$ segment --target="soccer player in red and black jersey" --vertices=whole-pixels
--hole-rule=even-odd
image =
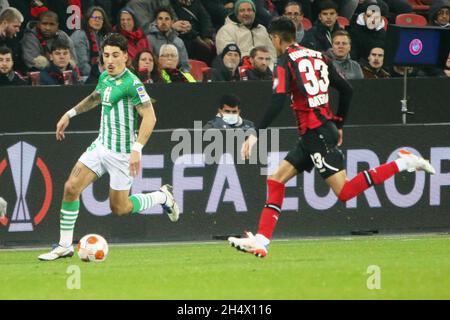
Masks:
[[[343,128],[352,95],[352,87],[335,69],[330,61],[321,53],[298,45],[295,40],[295,25],[287,17],[281,17],[272,21],[269,31],[273,43],[278,55],[278,62],[274,75],[274,91],[270,106],[255,129],[266,129],[281,110],[286,99],[291,95],[291,105],[297,121],[300,138],[295,146],[267,180],[268,196],[260,218],[258,231],[255,237],[251,232],[247,232],[244,238],[228,237],[230,244],[240,250],[262,257],[266,256],[271,238],[281,211],[282,203],[284,197],[285,185],[291,178],[304,171],[311,171],[314,166],[340,200],[344,202],[358,195],[373,185],[380,184],[400,171],[409,171],[422,170],[434,174],[434,169],[429,162],[405,150],[399,151],[399,159],[370,170],[361,172],[351,180],[347,180],[343,155],[339,147],[343,141]],[[336,88],[340,95],[338,110],[335,116],[329,106],[329,86]],[[243,158],[249,158],[252,147],[258,139],[252,135],[244,143],[241,150]]]

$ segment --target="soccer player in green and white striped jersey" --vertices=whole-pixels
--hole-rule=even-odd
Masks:
[[[150,137],[156,122],[156,118],[150,98],[140,80],[126,68],[127,54],[127,39],[120,34],[111,34],[106,38],[102,47],[102,55],[106,71],[101,74],[95,91],[63,115],[57,124],[56,133],[56,139],[59,141],[65,138],[64,130],[68,127],[71,117],[87,111],[101,104],[102,108],[100,124],[99,136],[87,149],[79,159],[65,184],[60,216],[60,238],[59,245],[53,250],[38,257],[40,260],[49,261],[72,256],[74,252],[72,244],[74,228],[79,211],[80,204],[79,199],[82,192],[86,187],[107,172],[110,176],[110,205],[112,212],[119,215],[134,214],[156,205],[162,205],[171,221],[177,221],[179,216],[179,210],[172,193],[172,186],[165,185],[153,193],[129,195],[133,179],[140,169],[142,149]],[[142,119],[137,138],[135,132],[138,128],[138,119],[140,115]]]

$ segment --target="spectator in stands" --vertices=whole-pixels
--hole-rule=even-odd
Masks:
[[[0,12],[0,46],[5,46],[9,47],[12,51],[13,59],[15,68],[20,71],[24,71],[25,68],[22,57],[22,53],[20,41],[17,36],[19,32],[24,19],[20,11],[13,7],[9,7]]]
[[[224,26],[218,30],[216,37],[216,43],[217,53],[221,54],[223,50],[229,43],[234,43],[241,49],[242,57],[249,56],[251,49],[256,46],[265,46],[269,49],[272,58],[272,62],[276,62],[276,53],[267,31],[264,26],[255,22],[255,4],[250,0],[239,0],[236,1],[233,14],[226,18],[226,22]]]
[[[343,16],[350,20],[351,20],[359,3],[362,1],[358,0],[334,0],[337,6],[337,12],[339,16]],[[316,0],[314,1],[310,1],[312,2],[312,6],[313,20],[315,20],[317,16],[320,11],[321,0]]]
[[[40,85],[68,85],[77,84],[79,81],[79,71],[77,67],[73,63],[73,59],[71,57],[70,47],[66,41],[60,40],[55,40],[52,44],[50,55],[50,65],[40,72]]]
[[[368,57],[371,49],[375,47],[385,47],[386,36],[386,32],[384,28],[385,23],[381,16],[380,6],[368,3],[367,3],[360,14],[352,21],[348,29],[352,41],[351,58],[358,61],[362,58]]]
[[[250,53],[250,67],[240,67],[240,74],[241,80],[247,81],[248,80],[272,80],[273,77],[272,72],[269,67],[271,60],[270,53],[267,47],[263,46],[259,46],[252,49]]]
[[[136,15],[137,20],[139,25],[142,29],[145,34],[148,34],[152,25],[156,18],[157,14],[156,14],[159,8],[166,8],[170,14],[172,18],[173,22],[173,29],[180,33],[184,33],[190,31],[192,27],[188,21],[178,19],[173,9],[170,4],[170,0],[131,0],[127,5]]]
[[[28,83],[23,79],[21,77],[18,73],[13,70],[14,63],[12,55],[12,50],[5,46],[1,46],[0,49],[0,86],[14,86],[27,85]]]
[[[207,122],[203,128],[204,129],[242,129],[247,130],[255,127],[252,121],[244,119],[240,116],[241,112],[240,106],[241,104],[240,100],[237,96],[230,94],[226,94],[221,97],[219,106],[218,111],[215,118]]]
[[[171,0],[171,4],[180,20],[189,21],[192,27],[190,31],[184,33],[180,33],[179,36],[183,41],[187,50],[189,58],[203,61],[210,66],[212,61],[216,55],[215,50],[215,45],[213,40],[213,29],[211,19],[208,13],[202,4],[200,0]]]
[[[437,26],[445,28],[450,28],[450,2],[446,0],[436,0],[432,5],[429,10],[428,19],[429,25],[433,26]]]
[[[283,15],[287,17],[293,21],[296,27],[296,41],[297,43],[301,43],[303,39],[305,34],[305,30],[304,30],[302,21],[303,19],[303,14],[301,6],[298,2],[291,1],[286,4],[286,5],[284,9]]]
[[[336,3],[330,0],[320,1],[318,19],[313,25],[311,29],[307,31],[303,40],[302,44],[307,47],[315,50],[324,52],[331,48],[332,44],[331,39],[331,35],[338,30],[341,30],[341,28],[337,22],[337,18],[338,14],[337,11],[338,7]]]
[[[201,0],[204,7],[210,16],[214,29],[217,30],[221,28],[225,24],[225,20],[228,15],[232,11],[234,4],[234,0]]]
[[[127,1],[113,0],[115,1],[107,0],[39,0],[33,2],[40,2],[46,5],[49,10],[53,11],[58,14],[59,19],[59,23],[60,29],[70,35],[76,30],[80,28],[81,16],[76,15],[79,13],[85,13],[90,7],[94,6],[98,6],[102,8],[105,12],[107,17],[115,17],[112,7]],[[75,9],[70,6],[79,6],[79,11]],[[118,7],[121,8],[125,6],[123,5]],[[21,1],[23,0],[16,0]]]
[[[314,3],[310,0],[279,0],[275,1],[272,1],[280,15],[283,15],[286,7],[287,3],[292,2],[297,3],[300,5],[303,16],[307,18],[312,21],[313,21],[312,12],[311,13],[312,7],[312,3]]]
[[[132,69],[134,72],[144,84],[161,82],[161,73],[159,68],[158,59],[152,51],[148,49],[143,49],[136,55],[132,62]]]
[[[179,56],[178,51],[176,46],[172,44],[163,44],[160,49],[159,60],[161,71],[161,77],[163,82],[165,83],[182,82],[186,83],[191,82],[196,82],[195,78],[188,72],[180,68],[179,63]]]
[[[231,43],[226,46],[223,51],[221,55],[217,57],[213,63],[211,73],[212,81],[239,81],[240,79],[238,68],[241,62],[241,52],[239,48],[236,44]]]
[[[340,74],[344,75],[346,79],[363,79],[364,77],[360,65],[355,61],[350,58],[351,43],[351,39],[347,31],[343,30],[339,30],[334,32],[332,36],[332,47],[327,51],[327,55],[332,58],[332,62],[335,67]]]
[[[375,47],[371,49],[371,50],[367,60],[363,59],[361,60],[361,64],[363,75],[364,73],[364,78],[368,79],[373,78],[390,78],[391,76],[388,71],[383,68],[384,60],[384,49],[379,47]]]
[[[111,31],[111,26],[104,10],[100,6],[95,6],[88,9],[82,20],[81,29],[74,32],[71,37],[75,46],[77,59],[82,81],[88,83],[96,83],[100,74],[99,56],[101,56],[100,49],[102,45],[104,36]]]
[[[159,53],[162,45],[165,44],[172,44],[176,47],[179,54],[179,59],[181,64],[181,68],[184,72],[188,72],[190,70],[190,66],[188,62],[188,54],[185,46],[182,40],[178,37],[178,33],[173,27],[174,20],[171,11],[166,8],[159,8],[156,12],[156,19],[154,23],[150,26],[150,31],[148,37],[150,43],[152,47],[153,52]]]
[[[127,8],[125,8],[120,11],[118,19],[119,23],[116,27],[116,31],[124,36],[128,39],[128,54],[129,64],[133,60],[138,52],[144,49],[150,49],[150,45],[148,39],[142,31],[137,25],[136,21],[133,11]]]
[[[22,41],[21,40],[22,45],[23,59],[27,67],[31,69],[43,70],[50,64],[49,57],[51,51],[51,47],[54,41],[60,40],[66,42],[70,48],[71,54],[74,61],[77,61],[74,45],[69,36],[63,31],[59,29],[59,22],[57,14],[51,11],[44,11],[39,16],[39,21],[30,21],[25,31]]]

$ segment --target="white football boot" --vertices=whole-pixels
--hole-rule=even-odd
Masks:
[[[256,238],[252,233],[248,231],[244,233],[245,237],[244,238],[230,237],[228,239],[230,245],[238,250],[255,255],[257,257],[262,258],[266,256],[268,252],[267,247],[258,242]]]
[[[402,149],[398,152],[398,156],[403,159],[405,159],[408,167],[407,171],[409,172],[413,172],[417,170],[420,171],[424,171],[431,174],[435,174],[435,170],[428,160],[426,160],[421,157],[419,157],[404,149]]]
[[[67,247],[63,247],[59,245],[58,246],[48,253],[42,254],[38,257],[39,260],[44,261],[52,261],[57,259],[62,258],[72,257],[74,254],[74,250],[73,246]]]
[[[161,187],[160,190],[161,191],[165,194],[167,198],[166,203],[162,205],[164,211],[168,216],[171,221],[174,222],[178,221],[179,217],[179,208],[177,204],[173,195],[173,187],[170,185],[166,184]]]

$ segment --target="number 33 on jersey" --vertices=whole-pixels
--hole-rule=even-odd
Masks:
[[[318,127],[327,121],[335,118],[329,107],[329,87],[330,83],[328,59],[320,52],[308,49],[296,44],[287,48],[284,54],[279,57],[278,62],[274,75],[274,94],[291,94],[291,104],[297,119],[300,133],[303,134],[308,129],[313,129]]]

